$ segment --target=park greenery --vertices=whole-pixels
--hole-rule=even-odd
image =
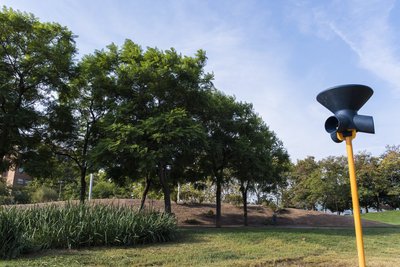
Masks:
[[[138,246],[134,248],[107,248],[85,249],[68,251],[53,250],[34,255],[5,262],[6,266],[127,266],[294,266],[358,266],[357,259],[357,253],[354,248],[354,229],[296,229],[274,228],[199,228],[197,229],[181,229],[177,231],[181,237],[177,240],[167,243]],[[399,266],[400,262],[398,254],[400,247],[400,228],[364,228],[364,239],[366,258],[368,266]]]
[[[78,58],[74,34],[58,23],[42,23],[33,15],[3,7],[0,13],[0,87],[0,154],[2,171],[18,166],[35,178],[29,187],[11,190],[0,180],[0,202],[4,204],[79,199],[83,203],[87,196],[89,173],[94,173],[96,178],[93,193],[94,198],[123,197],[141,198],[143,207],[147,196],[164,200],[166,213],[171,213],[171,201],[216,202],[216,225],[221,227],[221,201],[228,201],[243,206],[245,226],[247,222],[247,202],[268,203],[274,207],[294,207],[308,209],[322,209],[338,213],[351,207],[346,159],[342,157],[329,157],[318,161],[311,156],[291,164],[289,156],[281,141],[256,112],[250,103],[241,102],[217,89],[213,83],[213,74],[205,72],[207,57],[202,49],[193,56],[184,56],[172,48],[165,51],[149,47],[145,49],[128,39],[120,46],[113,44]],[[366,210],[395,209],[400,207],[400,147],[388,146],[384,154],[376,158],[367,152],[359,152],[355,157],[361,206]]]
[[[282,207],[329,210],[338,213],[351,208],[351,200],[346,157],[332,157],[317,160],[311,156],[293,163],[279,138],[255,111],[250,103],[241,102],[217,89],[213,83],[214,75],[205,71],[207,60],[206,51],[200,50],[193,56],[183,55],[173,48],[165,51],[150,47],[144,48],[128,39],[121,45],[111,44],[90,54],[78,57],[74,34],[59,23],[42,23],[33,15],[3,7],[0,16],[0,173],[10,168],[20,167],[35,179],[27,187],[11,188],[0,178],[0,204],[20,204],[79,199],[83,205],[88,196],[89,173],[95,176],[92,198],[142,198],[142,205],[135,211],[131,208],[82,205],[53,206],[26,208],[0,206],[0,258],[12,258],[21,253],[49,248],[77,248],[90,246],[119,245],[123,246],[170,240],[174,235],[176,226],[170,201],[216,203],[215,218],[216,226],[221,227],[221,202],[226,201],[243,207],[243,223],[247,226],[247,206],[249,202],[269,205],[274,211]],[[274,264],[278,262],[308,263],[323,252],[321,262],[334,263],[350,242],[349,232],[333,231],[308,232],[303,230],[213,230],[185,231],[196,255],[187,254],[186,243],[160,247],[156,258],[145,246],[136,251],[140,257],[129,257],[146,265],[172,264],[176,265],[243,264]],[[372,209],[400,209],[400,146],[388,146],[384,154],[375,157],[367,152],[358,152],[355,157],[361,206],[367,211]],[[392,251],[384,249],[386,243],[399,238],[398,228],[393,231],[376,229],[367,231],[366,246],[372,251],[380,251],[375,254],[378,264],[391,258]],[[154,213],[143,208],[146,198],[163,199],[166,214]],[[101,265],[96,259],[104,260],[94,252],[95,257],[87,259],[88,264]],[[266,249],[278,248],[275,254],[264,257]],[[352,257],[346,254],[342,264],[353,264]],[[387,259],[377,258],[379,252],[388,253]],[[378,241],[376,236],[386,234],[389,239]],[[331,236],[329,241],[321,240],[321,233]],[[213,253],[203,246],[216,247]],[[161,254],[178,256],[172,259]],[[239,250],[225,250],[228,246]],[[225,244],[223,248],[216,244]]]
[[[283,180],[283,174],[289,167],[289,157],[281,141],[254,110],[251,104],[240,102],[216,89],[212,83],[213,75],[204,71],[207,59],[205,52],[200,50],[193,56],[183,56],[174,49],[163,51],[156,48],[143,48],[129,39],[120,46],[113,44],[77,59],[73,33],[56,23],[42,23],[32,15],[4,8],[0,14],[2,27],[0,31],[1,53],[0,77],[1,81],[1,146],[2,169],[18,165],[37,180],[51,187],[62,181],[64,187],[79,187],[79,199],[83,203],[87,195],[87,177],[89,173],[100,171],[118,186],[124,186],[134,183],[144,183],[142,195],[144,200],[149,189],[161,190],[165,205],[165,212],[171,213],[171,191],[180,183],[197,183],[201,188],[209,180],[215,185],[216,223],[220,227],[222,189],[224,184],[234,179],[240,183],[240,190],[245,208],[249,191],[256,190],[267,192],[275,189]]]
[[[129,246],[133,245],[168,241],[174,238],[176,227],[175,218],[169,214],[149,211],[143,212],[135,211],[128,207],[119,207],[95,205],[78,205],[68,204],[64,206],[47,206],[41,207],[37,206],[21,209],[14,207],[0,209],[0,258],[6,259],[15,258],[21,253],[34,252],[44,249],[70,249],[97,246]]]
[[[340,157],[329,157],[318,161],[313,157],[308,157],[297,162],[293,167],[290,177],[287,181],[290,185],[290,188],[283,192],[283,205],[315,210],[318,206],[322,209],[337,212],[341,212],[351,208],[351,202],[349,178],[346,158],[342,156]],[[400,208],[400,146],[387,146],[385,151],[380,157],[376,157],[366,152],[360,152],[355,155],[356,172],[360,205],[368,214],[370,207],[379,212],[383,209],[396,209]]]
[[[205,71],[207,60],[206,53],[201,49],[193,56],[184,56],[172,48],[165,51],[149,47],[145,49],[128,39],[120,46],[113,44],[78,58],[74,34],[60,24],[41,22],[33,15],[3,7],[0,13],[0,87],[0,146],[1,170],[20,166],[35,179],[28,187],[11,190],[0,180],[0,203],[6,204],[78,199],[83,203],[87,197],[89,172],[96,176],[93,192],[94,198],[131,197],[142,199],[141,210],[147,196],[164,200],[166,213],[171,213],[171,201],[216,202],[216,225],[221,227],[221,201],[227,201],[243,206],[245,226],[247,222],[247,202],[266,203],[275,208],[284,206],[308,209],[322,209],[338,213],[351,207],[347,163],[345,157],[328,157],[318,161],[311,156],[291,164],[289,156],[281,141],[256,112],[250,103],[241,102],[217,89],[213,83],[213,74]],[[361,206],[365,209],[400,208],[400,147],[388,146],[384,154],[376,158],[367,152],[359,152],[355,157]]]

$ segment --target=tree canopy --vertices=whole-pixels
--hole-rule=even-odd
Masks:
[[[0,13],[0,145],[0,158],[4,169],[8,163],[41,141],[43,126],[46,122],[46,109],[61,98],[64,92],[68,90],[68,82],[73,73],[74,65],[73,58],[76,52],[73,33],[56,23],[43,23],[31,14],[24,13],[3,7]]]

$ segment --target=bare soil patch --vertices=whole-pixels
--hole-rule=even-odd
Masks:
[[[258,227],[266,226],[293,227],[310,227],[314,228],[319,227],[354,227],[354,221],[352,216],[343,216],[315,211],[311,211],[289,208],[281,210],[277,213],[276,222],[272,220],[273,214],[272,210],[260,205],[249,205],[248,210],[248,220],[249,226]],[[215,204],[172,203],[172,211],[176,216],[179,226],[196,226],[211,227],[215,225]],[[231,204],[222,203],[222,216],[221,220],[223,226],[239,226],[243,225],[243,212],[242,208]],[[138,209],[141,200],[132,199],[98,199],[90,201],[93,204],[105,204],[131,206]],[[159,200],[147,200],[145,206],[146,208],[160,211],[164,211],[164,202]],[[366,220],[362,220],[363,227],[383,227],[392,225]],[[63,204],[66,202],[50,202],[52,203]],[[31,206],[32,205],[23,205],[24,207]]]

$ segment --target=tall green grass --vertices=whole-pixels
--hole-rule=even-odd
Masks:
[[[52,248],[77,248],[95,246],[129,246],[140,244],[169,241],[174,238],[176,227],[176,219],[169,215],[151,211],[143,212],[138,212],[128,207],[121,207],[98,205],[94,206],[69,204],[63,207],[55,205],[25,209],[10,208],[1,210],[1,216],[8,219],[1,223],[1,240],[10,243],[15,242],[13,246],[5,245],[0,252],[1,258],[11,258],[17,256],[20,252]]]
[[[0,209],[0,258],[4,259],[8,259],[13,258],[19,255],[24,248],[26,244],[24,233],[24,229],[22,221],[19,221],[19,214],[16,209],[12,209],[8,210]]]

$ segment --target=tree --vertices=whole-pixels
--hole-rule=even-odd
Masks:
[[[291,187],[292,203],[295,207],[309,209],[315,209],[317,203],[321,196],[321,192],[317,191],[320,189],[321,181],[321,172],[318,164],[313,156],[309,156],[302,160],[298,160],[296,164],[294,165],[292,174],[291,175]]]
[[[42,23],[31,14],[24,13],[3,7],[0,13],[0,145],[0,158],[2,162],[2,169],[6,168],[5,156],[10,160],[17,159],[19,155],[29,150],[34,149],[41,140],[46,108],[56,101],[68,89],[67,84],[73,71],[73,58],[76,52],[72,32],[56,23]]]
[[[93,149],[99,140],[99,123],[104,116],[113,109],[114,104],[111,97],[116,90],[117,84],[117,79],[115,72],[118,65],[116,46],[110,45],[107,51],[96,51],[94,54],[85,56],[78,65],[77,74],[71,84],[71,92],[49,110],[49,113],[51,117],[47,131],[46,140],[52,147],[53,151],[58,155],[67,157],[71,159],[79,171],[80,191],[80,202],[83,203],[86,195],[86,176],[88,171],[93,170],[94,162],[91,154]]]
[[[379,212],[380,208],[381,200],[384,196],[389,186],[388,181],[383,176],[379,174],[379,158],[375,157],[368,153],[364,152],[360,152],[355,155],[355,162],[357,175],[357,179],[359,191],[360,199],[360,205],[364,207],[367,214],[369,207],[375,207]]]
[[[225,175],[234,154],[233,145],[238,136],[237,124],[234,123],[240,116],[241,108],[233,97],[229,97],[218,91],[211,91],[209,94],[209,100],[202,116],[202,121],[207,133],[207,144],[205,148],[205,152],[199,163],[206,176],[210,176],[216,186],[216,227],[221,227],[221,201],[222,185],[228,181],[228,176]]]
[[[233,151],[232,160],[230,165],[233,171],[233,175],[238,179],[242,198],[244,217],[244,225],[248,226],[247,207],[249,190],[254,191],[256,186],[266,193],[271,192],[283,178],[281,172],[285,170],[284,166],[286,166],[289,159],[287,154],[280,142],[276,137],[274,133],[270,131],[261,118],[254,113],[251,105],[239,103],[243,110],[235,121],[237,123],[238,135],[233,144]]]
[[[344,157],[336,157],[330,156],[320,161],[319,163],[321,174],[319,184],[315,184],[314,191],[318,192],[320,196],[319,203],[322,204],[323,208],[331,210],[333,212],[342,212],[346,209],[350,209],[351,198],[349,182],[349,178],[347,164],[347,159]]]
[[[173,49],[164,52],[150,47],[145,51],[128,39],[121,49],[117,50],[120,62],[115,74],[118,78],[118,85],[117,92],[113,97],[116,104],[113,110],[104,119],[102,123],[102,132],[106,135],[97,147],[96,158],[108,158],[104,167],[110,171],[118,172],[123,176],[130,176],[134,179],[145,179],[148,186],[154,176],[158,177],[164,193],[165,207],[166,212],[171,212],[170,195],[170,186],[183,175],[189,165],[193,164],[196,151],[203,143],[202,139],[203,131],[202,126],[198,121],[198,111],[204,109],[200,105],[203,93],[211,86],[211,75],[205,74],[203,69],[206,59],[204,52],[200,50],[195,57],[183,57]],[[122,159],[117,165],[113,159]],[[137,170],[132,173],[132,165]],[[148,191],[147,185],[144,192]],[[123,154],[123,159],[119,156]]]
[[[386,180],[388,184],[388,188],[386,194],[384,197],[384,203],[388,204],[393,208],[400,208],[400,146],[387,146],[385,153],[381,157],[381,161],[379,165],[379,172],[382,178],[382,179]]]

